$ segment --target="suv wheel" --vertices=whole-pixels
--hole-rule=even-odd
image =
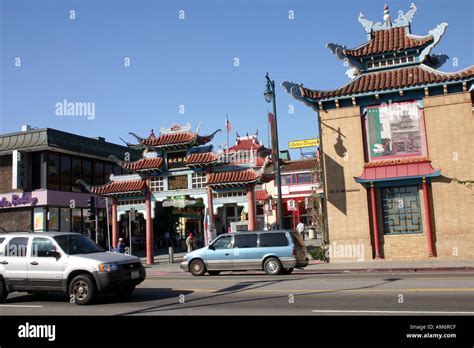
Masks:
[[[0,278],[0,303],[4,303],[8,295],[4,282],[4,280]]]
[[[282,268],[281,265],[280,261],[276,258],[274,257],[269,257],[264,263],[263,270],[269,275],[276,275],[280,273]]]
[[[69,286],[69,296],[73,295],[74,297],[75,304],[81,305],[85,305],[91,303],[95,296],[95,286],[93,280],[91,276],[86,274],[82,274],[84,275],[79,275],[74,278],[71,282]]]
[[[190,267],[190,272],[195,276],[202,276],[206,272],[206,268],[204,262],[201,260],[195,260],[191,262]]]

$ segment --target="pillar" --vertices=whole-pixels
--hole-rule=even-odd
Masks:
[[[113,196],[112,201],[112,209],[111,216],[112,222],[111,220],[112,226],[112,248],[116,248],[118,243],[119,235],[119,230],[117,214],[117,198]]]
[[[374,235],[375,253],[375,259],[381,259],[379,240],[379,235],[378,222],[376,205],[376,201],[375,188],[373,182],[370,183],[371,206],[372,219]]]
[[[152,265],[154,262],[154,241],[153,224],[151,210],[151,197],[150,182],[150,178],[151,177],[147,176],[146,181],[146,195],[145,199],[146,217],[146,248],[147,264]]]
[[[431,221],[431,215],[429,201],[428,184],[427,186],[426,178],[422,177],[422,184],[423,196],[425,215],[427,230],[428,255],[430,257],[435,257],[433,246],[432,230]]]
[[[248,222],[249,220],[248,226],[248,230],[250,231],[254,231],[255,229],[256,222],[255,209],[255,200],[254,189],[254,185],[248,185],[247,188],[247,193],[248,213]]]
[[[211,218],[212,224],[216,223],[215,222],[215,217],[213,211],[213,197],[212,188],[209,186],[207,186],[207,196],[209,213]]]

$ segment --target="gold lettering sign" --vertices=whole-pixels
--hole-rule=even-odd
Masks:
[[[289,148],[292,149],[310,147],[316,147],[320,146],[320,139],[318,138],[312,138],[314,139],[298,140],[289,142]]]

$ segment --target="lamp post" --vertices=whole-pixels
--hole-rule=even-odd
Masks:
[[[274,80],[271,80],[267,72],[266,77],[267,82],[264,94],[265,100],[269,103],[273,101],[273,107],[275,135],[274,144],[275,148],[273,153],[274,153],[276,158],[272,159],[276,165],[276,182],[278,195],[277,200],[278,228],[281,229],[283,228],[283,219],[282,204],[281,181],[281,176],[279,156],[278,133],[277,123],[276,102],[275,88],[275,84]]]

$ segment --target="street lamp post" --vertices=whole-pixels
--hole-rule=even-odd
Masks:
[[[281,182],[281,176],[279,154],[278,135],[277,118],[276,105],[275,84],[274,80],[271,80],[267,72],[266,77],[267,82],[266,87],[264,94],[265,100],[269,103],[273,101],[273,110],[275,125],[275,134],[274,145],[276,148],[274,152],[276,158],[273,159],[276,165],[276,182],[278,195],[277,200],[278,228],[281,229],[283,228],[283,218],[282,205]]]

